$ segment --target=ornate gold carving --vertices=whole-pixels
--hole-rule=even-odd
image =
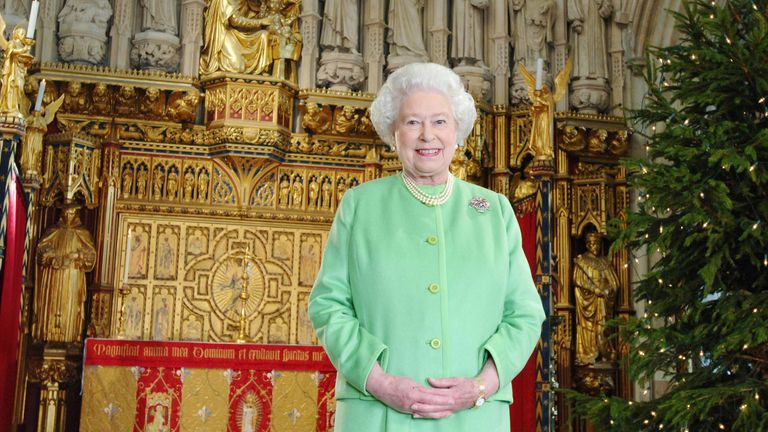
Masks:
[[[29,381],[46,385],[62,384],[73,380],[77,375],[77,364],[73,361],[58,359],[34,359],[30,361],[29,372]]]
[[[47,141],[43,182],[41,193],[41,200],[44,205],[50,205],[60,196],[67,202],[73,201],[76,195],[83,196],[86,206],[93,208],[98,205],[99,178],[101,173],[100,143],[97,139],[81,134],[62,133],[48,136]]]
[[[306,302],[319,266],[325,230],[294,225],[253,228],[253,223],[200,221],[175,215],[171,218],[161,215],[127,216],[126,223],[133,231],[132,249],[130,262],[131,266],[128,272],[131,291],[126,297],[126,334],[128,338],[203,340],[230,340],[238,331],[240,293],[243,271],[241,251],[247,248],[253,253],[252,265],[248,270],[249,296],[246,307],[248,337],[262,343],[280,341],[287,343],[309,343],[313,341],[311,325],[306,314]],[[117,274],[123,275],[124,256],[116,258]]]
[[[560,148],[566,150],[571,151],[582,150],[586,145],[585,128],[561,123],[557,125],[562,132],[561,137]]]

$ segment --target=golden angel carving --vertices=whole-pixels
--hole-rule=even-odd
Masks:
[[[565,67],[555,78],[555,90],[553,94],[546,84],[542,86],[540,90],[536,90],[536,78],[530,73],[521,61],[520,66],[520,72],[525,80],[530,98],[533,104],[531,108],[532,126],[530,137],[530,148],[536,160],[546,160],[554,158],[553,134],[554,120],[554,104],[566,93],[572,67],[572,59],[568,58]]]
[[[34,41],[26,37],[26,30],[21,27],[16,27],[12,33],[11,40],[6,40],[4,36],[6,25],[4,19],[0,15],[0,47],[4,52],[2,75],[2,88],[0,88],[0,112],[15,114],[25,117],[29,112],[29,102],[24,93],[24,85],[28,67],[35,58],[29,53]]]
[[[43,137],[47,129],[48,124],[52,122],[57,112],[62,105],[64,100],[64,95],[61,95],[58,99],[45,107],[40,111],[33,111],[27,118],[27,132],[24,141],[21,162],[22,171],[25,176],[35,175],[40,172],[41,166],[41,158],[43,146]]]

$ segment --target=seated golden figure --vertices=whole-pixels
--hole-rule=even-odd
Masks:
[[[224,72],[261,75],[270,72],[270,65],[277,64],[271,71],[273,76],[284,79],[284,63],[286,59],[296,61],[301,50],[301,39],[297,22],[299,5],[293,2],[286,4],[281,0],[271,0],[264,6],[254,0],[212,0],[205,15],[206,25],[204,39],[205,43],[200,64],[200,75],[208,75],[219,71]]]

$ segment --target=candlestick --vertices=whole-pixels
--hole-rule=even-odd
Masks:
[[[46,86],[46,80],[44,79],[40,82],[36,101],[34,107],[34,111],[39,112],[41,111],[42,107],[42,103]]]
[[[27,29],[26,37],[33,40],[36,27],[36,23],[39,9],[39,0],[34,0],[31,5],[30,16]]]
[[[129,228],[128,233],[126,246],[125,261],[124,273],[123,278],[123,283],[127,285],[129,270],[131,253],[132,241],[132,230],[133,229]]]
[[[535,90],[541,90],[543,86],[543,63],[544,63],[542,58],[538,58],[536,64],[536,75]]]

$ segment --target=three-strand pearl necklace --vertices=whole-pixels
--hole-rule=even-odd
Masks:
[[[404,172],[403,171],[401,176],[404,184],[413,197],[427,206],[438,206],[447,202],[451,195],[453,187],[454,181],[453,175],[449,174],[445,187],[442,192],[436,195],[431,195],[426,193],[419,189],[419,188],[415,181]]]

